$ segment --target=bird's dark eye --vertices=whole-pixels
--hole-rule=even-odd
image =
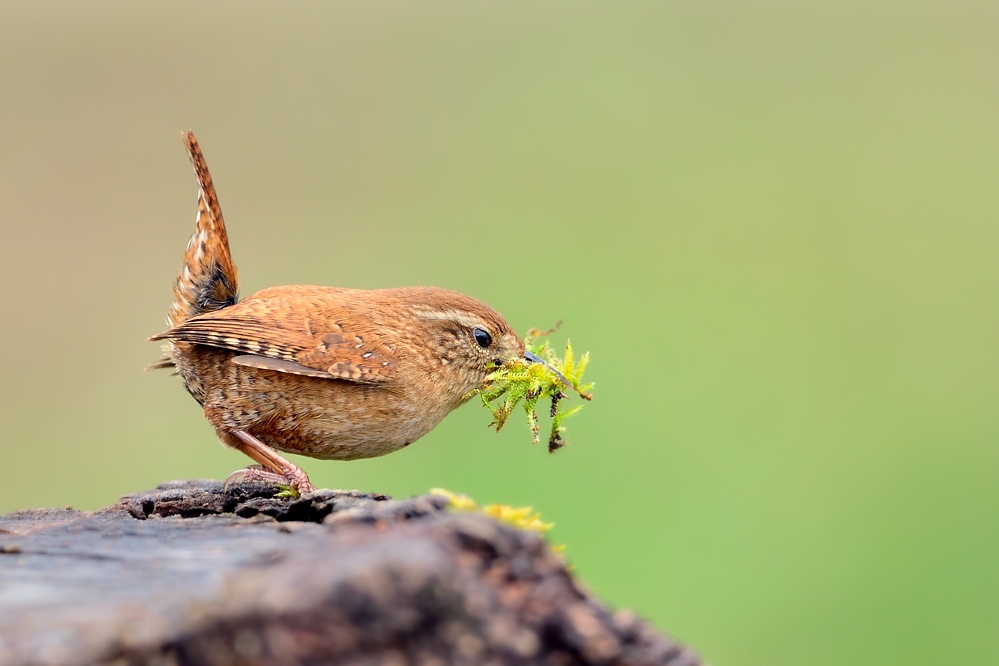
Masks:
[[[492,342],[492,338],[488,332],[480,328],[474,328],[473,335],[478,345],[483,348],[488,348]]]

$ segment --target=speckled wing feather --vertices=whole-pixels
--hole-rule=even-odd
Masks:
[[[397,373],[397,360],[389,347],[361,331],[346,331],[337,323],[312,321],[298,325],[295,318],[282,318],[279,323],[252,317],[254,302],[244,302],[236,306],[196,317],[150,339],[165,339],[205,345],[245,353],[231,360],[236,364],[292,374],[347,380],[362,383],[380,383],[393,380]]]
[[[230,362],[237,365],[286,373],[325,379],[336,379],[336,377],[327,372],[306,367],[296,362],[283,359],[254,355],[243,355],[231,358]]]

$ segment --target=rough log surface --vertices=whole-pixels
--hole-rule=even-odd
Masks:
[[[580,586],[537,534],[511,528],[479,514],[447,512],[443,498],[430,495],[397,502],[380,495],[325,490],[294,500],[276,498],[268,485],[246,484],[224,490],[217,481],[167,483],[150,492],[126,496],[117,505],[93,513],[68,510],[32,510],[0,516],[0,664],[206,664],[378,664],[402,666],[408,664],[587,664],[697,666],[697,656],[625,610],[613,613]]]

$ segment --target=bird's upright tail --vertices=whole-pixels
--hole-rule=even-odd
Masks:
[[[227,234],[220,206],[208,168],[193,132],[187,130],[182,135],[199,184],[198,205],[196,228],[187,245],[183,266],[173,288],[174,298],[167,315],[167,323],[170,328],[176,327],[197,314],[218,310],[235,304],[238,300],[238,279],[237,270],[231,258]],[[153,363],[150,368],[173,366],[171,349],[165,347],[166,355],[161,359]]]
[[[193,132],[187,131],[183,136],[199,185],[198,206],[196,228],[187,245],[183,267],[174,285],[174,299],[167,316],[167,323],[172,328],[200,313],[217,310],[233,305],[238,301],[238,281],[237,270],[231,258],[227,234],[220,206],[208,168]]]

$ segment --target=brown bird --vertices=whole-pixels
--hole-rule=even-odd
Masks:
[[[299,285],[268,288],[239,301],[237,270],[231,259],[222,213],[207,166],[193,133],[183,135],[199,184],[197,227],[186,248],[184,266],[174,285],[174,299],[166,318],[170,329],[149,339],[166,341],[163,357],[149,367],[174,367],[224,443],[241,451],[261,465],[234,472],[229,479],[264,480],[290,485],[303,494],[315,489],[304,471],[278,454],[275,449],[323,459],[351,460],[383,455],[405,447],[430,431],[474,389],[478,388],[491,369],[519,357],[539,362],[500,314],[475,298],[433,286],[371,290]]]

